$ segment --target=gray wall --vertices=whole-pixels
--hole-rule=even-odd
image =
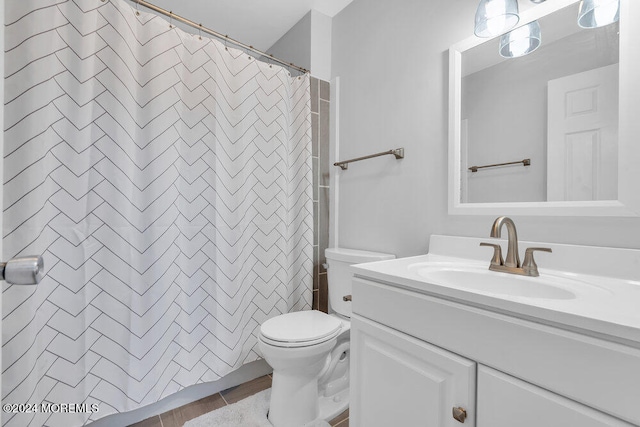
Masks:
[[[283,36],[271,47],[267,51],[267,53],[308,70],[311,69],[311,12],[309,12],[299,21]]]
[[[428,251],[428,238],[433,233],[484,237],[488,236],[494,216],[453,216],[447,214],[448,74],[448,48],[453,44],[470,36],[477,2],[469,0],[405,0],[394,2],[387,0],[356,0],[333,19],[332,77],[340,76],[339,134],[340,158],[348,158],[404,146],[406,159],[397,160],[387,156],[351,165],[347,171],[340,172],[338,216],[340,246],[390,252],[402,257]],[[640,248],[640,219],[618,218],[514,217],[521,239],[526,240]]]

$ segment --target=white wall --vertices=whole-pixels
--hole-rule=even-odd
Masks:
[[[310,69],[313,76],[325,81],[330,81],[331,77],[331,50],[332,28],[332,18],[315,10],[311,10],[311,65]]]
[[[272,46],[265,52],[267,53],[303,68],[310,69],[311,65],[311,12],[309,12],[299,21]]]
[[[356,0],[333,19],[332,48],[332,77],[340,77],[339,133],[341,158],[364,155],[397,147],[405,147],[405,160],[396,160],[389,156],[352,164],[347,171],[335,171],[340,177],[338,222],[340,246],[390,252],[401,257],[427,252],[429,235],[433,233],[484,237],[488,236],[494,216],[452,216],[447,213],[447,175],[448,47],[471,35],[477,1],[473,0],[404,0],[397,2],[386,0]],[[518,227],[519,237],[525,240],[640,248],[640,219],[619,218],[513,217]]]
[[[315,10],[311,10],[282,37],[271,47],[267,50],[267,54],[272,54],[276,57],[310,70],[311,75],[322,80],[329,81],[331,76],[331,46],[332,18]]]

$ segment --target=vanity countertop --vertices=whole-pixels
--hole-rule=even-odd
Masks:
[[[541,277],[527,277],[497,272],[487,272],[492,251],[479,247],[480,242],[501,243],[506,250],[506,240],[442,236],[432,236],[430,242],[430,253],[425,255],[355,265],[351,267],[355,276],[371,279],[416,292],[566,329],[625,344],[640,348],[640,250],[592,247],[531,242],[520,242],[520,252],[531,246],[543,246],[552,248],[553,254],[536,255]],[[419,272],[423,266],[444,266],[463,266],[500,281],[519,280],[519,286],[553,283],[562,283],[558,289],[571,297],[551,298],[527,295],[519,295],[501,292],[479,286],[453,286],[444,282],[423,277]]]

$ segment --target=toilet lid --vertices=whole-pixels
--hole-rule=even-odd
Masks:
[[[299,343],[313,341],[317,341],[334,336],[341,329],[342,323],[339,319],[316,310],[284,314],[277,316],[268,320],[262,324],[260,329],[262,336],[270,340],[286,343]]]

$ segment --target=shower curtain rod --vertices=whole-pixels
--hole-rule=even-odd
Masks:
[[[251,46],[238,41],[226,35],[222,34],[195,22],[157,6],[144,0],[129,0],[135,3],[143,6],[154,11],[188,25],[201,31],[232,43],[256,54],[267,57],[271,60],[279,63],[287,67],[295,69],[304,73],[308,73],[310,71],[298,66],[275,57]]]

